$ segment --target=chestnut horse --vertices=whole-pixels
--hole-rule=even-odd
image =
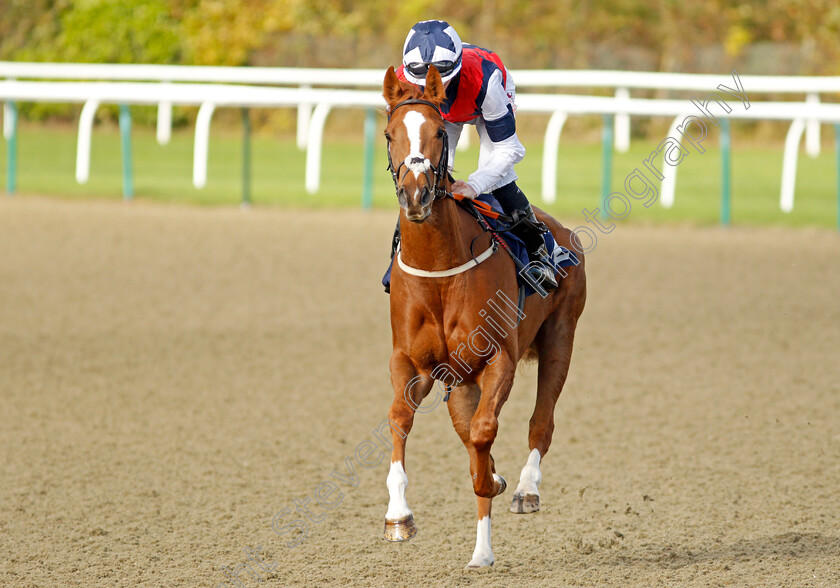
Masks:
[[[455,387],[447,404],[453,426],[468,451],[474,492],[477,497],[477,542],[468,568],[494,564],[490,538],[491,499],[505,491],[506,481],[497,474],[490,451],[498,430],[498,416],[510,392],[518,362],[530,348],[539,360],[536,406],[531,418],[528,441],[530,452],[513,497],[511,512],[520,513],[539,511],[540,460],[549,450],[554,426],[554,409],[568,373],[576,324],[584,306],[586,291],[583,255],[578,265],[569,268],[558,289],[543,297],[534,294],[526,299],[522,320],[515,320],[518,288],[515,267],[510,257],[493,246],[491,237],[451,196],[451,179],[447,171],[448,151],[447,135],[439,108],[446,95],[437,70],[430,66],[424,90],[399,80],[391,67],[385,75],[383,93],[390,111],[386,132],[390,162],[400,206],[401,243],[391,274],[390,307],[393,347],[389,368],[395,396],[389,412],[394,447],[387,482],[390,497],[384,534],[391,541],[409,540],[416,532],[413,515],[406,501],[405,444],[417,410],[436,380]],[[572,249],[572,233],[542,211],[536,210],[537,217],[548,226],[559,245]],[[498,311],[504,306],[507,298],[508,320],[485,310],[488,303]]]

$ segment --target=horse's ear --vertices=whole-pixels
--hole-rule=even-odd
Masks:
[[[429,67],[427,74],[424,94],[423,98],[439,106],[446,98],[445,92],[441,78],[438,71],[434,65]]]
[[[393,106],[396,102],[402,91],[403,91],[399,80],[396,74],[393,65],[386,72],[383,85],[383,96],[390,107]]]

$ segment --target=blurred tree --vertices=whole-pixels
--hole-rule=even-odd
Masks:
[[[0,59],[23,59],[22,55],[33,52],[34,48],[50,43],[56,38],[60,31],[59,15],[70,5],[69,0],[5,0],[0,3]]]
[[[267,0],[256,0],[244,3],[220,0],[199,0],[185,10],[183,25],[184,39],[188,62],[200,65],[246,65],[251,51],[262,44],[265,31]]]
[[[836,0],[709,0],[687,4],[681,0],[456,0],[403,0],[393,3],[365,0],[0,0],[0,59],[47,61],[169,63],[220,65],[259,65],[382,67],[399,62],[402,43],[409,28],[420,19],[442,18],[451,22],[463,39],[498,51],[510,68],[600,68],[657,69],[663,71],[728,71],[734,68],[747,73],[806,74],[840,74],[840,3]]]
[[[33,26],[28,24],[30,18],[23,17],[24,26],[17,29],[25,29],[34,36],[18,47],[15,58],[23,60],[74,62],[153,63],[176,63],[180,61],[181,53],[180,24],[171,17],[166,0],[84,0],[73,2],[65,0],[36,0],[18,11],[26,16],[40,12]]]

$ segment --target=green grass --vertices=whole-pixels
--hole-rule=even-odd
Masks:
[[[816,160],[801,154],[797,179],[795,207],[791,214],[783,214],[778,207],[782,156],[781,146],[739,147],[736,129],[732,152],[733,187],[732,224],[835,227],[837,222],[837,181],[836,154],[829,145]],[[241,137],[233,130],[216,131],[211,138],[207,187],[199,191],[192,186],[193,133],[188,131],[175,132],[169,145],[158,146],[151,129],[135,128],[133,135],[135,194],[137,199],[205,205],[236,205],[241,197]],[[360,128],[358,140],[332,140],[328,129],[324,150],[321,191],[309,196],[304,189],[305,156],[291,140],[254,136],[252,192],[254,204],[302,207],[356,207],[361,203],[363,156]],[[80,186],[74,180],[76,129],[23,125],[18,136],[18,193],[76,198],[122,198],[119,133],[113,128],[96,128],[94,132],[90,181]],[[581,209],[598,207],[601,172],[601,145],[560,141],[557,203],[546,205],[541,202],[541,139],[527,142],[528,155],[517,167],[520,185],[530,199],[570,225],[583,224]],[[658,203],[646,209],[636,201],[627,222],[717,224],[720,212],[720,153],[709,139],[707,151],[702,155],[693,151],[679,166],[675,207],[667,211]],[[377,133],[374,170],[374,207],[393,209],[397,208],[381,135]],[[625,177],[641,164],[655,146],[653,142],[636,140],[628,154],[614,154],[612,187],[622,189]],[[457,155],[456,176],[468,175],[477,160],[476,147]],[[6,143],[0,141],[0,182],[5,186]]]

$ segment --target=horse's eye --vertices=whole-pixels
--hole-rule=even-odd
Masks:
[[[385,131],[384,135],[387,141],[391,142],[391,136],[386,132]]]
[[[444,128],[440,128],[437,132],[437,137],[439,138],[443,138],[446,132]]]

